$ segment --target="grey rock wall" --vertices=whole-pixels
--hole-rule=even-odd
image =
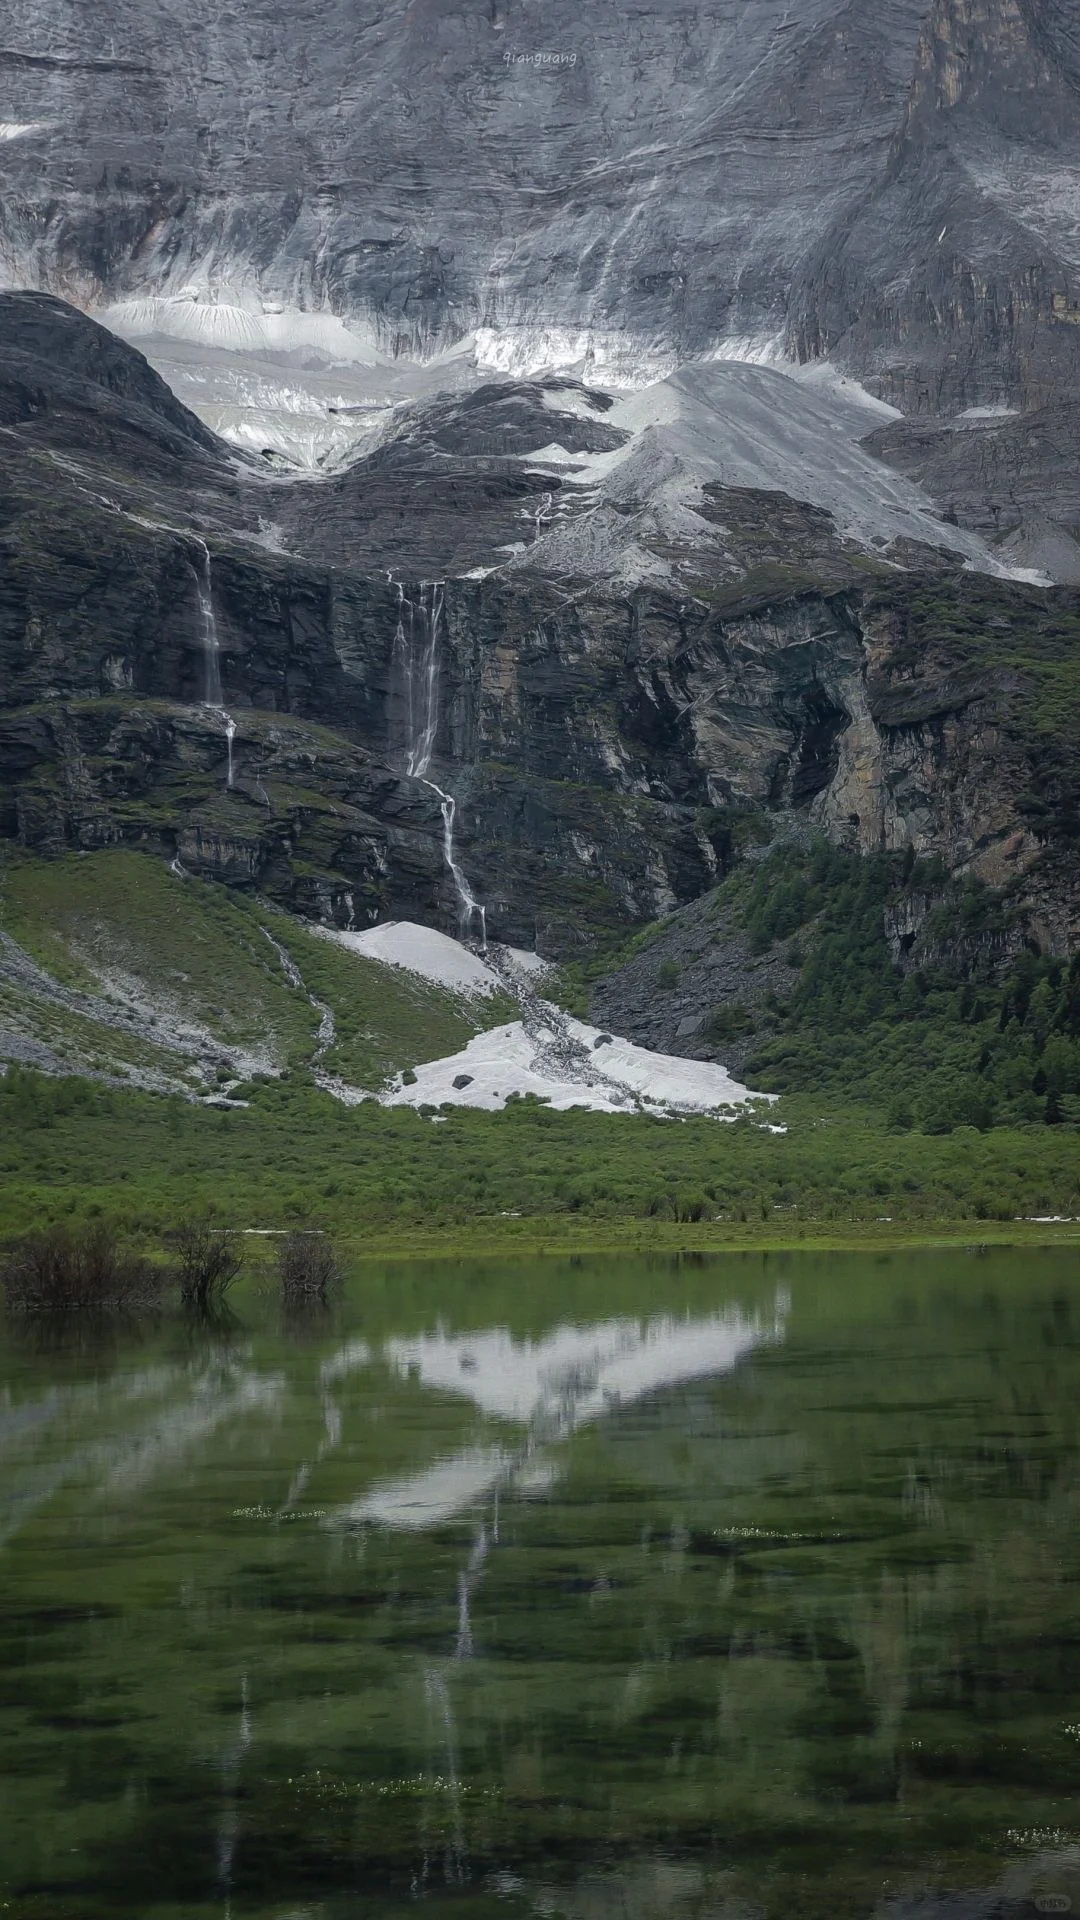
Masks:
[[[543,0],[418,0],[388,9],[374,0],[318,0],[302,9],[256,0],[226,10],[202,0],[105,0],[78,10],[60,0],[9,0],[0,55],[1,258],[11,284],[43,286],[85,304],[191,290],[239,304],[319,308],[372,328],[385,349],[422,353],[483,326],[505,333],[588,335],[621,364],[694,356],[731,337],[775,334],[803,354],[833,352],[911,410],[1043,397],[1076,371],[1078,275],[1074,183],[1078,152],[1076,19],[1068,0],[658,0]]]

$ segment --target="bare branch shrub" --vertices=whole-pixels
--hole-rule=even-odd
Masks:
[[[339,1275],[333,1242],[325,1234],[314,1232],[292,1232],[279,1245],[277,1262],[284,1304],[288,1307],[326,1301],[330,1290]]]
[[[241,1271],[244,1258],[243,1243],[226,1230],[216,1227],[207,1218],[185,1222],[176,1232],[178,1278],[182,1305],[200,1312],[211,1311],[222,1299]]]
[[[165,1277],[161,1269],[142,1256],[121,1246],[111,1228],[101,1224],[78,1231],[58,1226],[26,1237],[7,1250],[0,1261],[0,1280],[9,1310],[44,1313],[73,1311],[122,1312],[153,1305],[160,1297]]]

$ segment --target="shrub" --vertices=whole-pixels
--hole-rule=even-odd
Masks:
[[[711,1210],[708,1200],[705,1195],[699,1192],[693,1192],[680,1195],[676,1210],[677,1218],[684,1223],[697,1223],[709,1217]]]
[[[221,1300],[238,1275],[243,1265],[243,1247],[233,1236],[204,1219],[184,1223],[175,1235],[178,1257],[178,1278],[183,1306],[201,1311],[210,1309]]]
[[[339,1273],[333,1242],[325,1234],[318,1232],[292,1232],[280,1243],[277,1262],[284,1304],[288,1306],[325,1301]]]
[[[707,1029],[708,1038],[716,1044],[731,1041],[753,1029],[753,1016],[741,1002],[728,1002],[714,1008],[709,1017]]]
[[[150,1261],[121,1247],[111,1229],[102,1223],[78,1232],[60,1226],[27,1237],[7,1251],[0,1266],[0,1276],[7,1306],[17,1311],[48,1312],[77,1310],[122,1311],[151,1305],[160,1296],[164,1275]]]

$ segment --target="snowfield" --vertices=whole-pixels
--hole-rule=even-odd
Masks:
[[[468,946],[437,930],[408,922],[388,922],[366,931],[356,932],[320,927],[315,931],[362,956],[412,972],[430,983],[470,996],[492,994],[507,990],[508,980],[524,982],[537,980],[551,970],[550,964],[533,952],[507,947],[499,947],[500,965],[498,972]]]
[[[408,971],[431,983],[468,996],[491,995],[502,989],[502,981],[480,957],[461,943],[435,929],[408,922],[390,922],[365,931],[355,932],[322,927],[317,929],[320,935],[361,956]]]
[[[548,1024],[535,1019],[518,1021],[476,1036],[460,1054],[416,1067],[409,1085],[400,1076],[380,1099],[388,1106],[459,1105],[498,1111],[512,1098],[534,1095],[560,1111],[576,1106],[611,1113],[650,1109],[656,1112],[712,1114],[734,1120],[737,1109],[762,1098],[735,1081],[721,1065],[654,1053],[551,1009]]]
[[[395,920],[359,933],[342,933],[338,927],[318,927],[322,937],[366,959],[397,967],[470,1000],[501,993],[518,999],[522,1018],[477,1034],[459,1053],[400,1072],[379,1095],[381,1106],[478,1106],[499,1115],[506,1103],[533,1094],[557,1110],[586,1105],[596,1114],[712,1114],[719,1119],[732,1119],[751,1102],[774,1100],[774,1095],[748,1091],[724,1069],[704,1060],[683,1060],[674,1054],[658,1054],[575,1019],[538,992],[551,964],[520,947],[493,947],[483,956],[445,933],[404,920]],[[328,1089],[353,1105],[360,1094],[327,1080]]]
[[[384,1106],[462,1106],[500,1112],[510,1099],[533,1095],[559,1110],[580,1106],[607,1113],[650,1111],[659,1114],[707,1114],[733,1120],[742,1107],[776,1098],[751,1092],[716,1064],[655,1053],[576,1019],[542,997],[538,989],[550,965],[535,953],[494,945],[485,957],[437,930],[406,922],[392,922],[359,933],[319,927],[318,933],[362,957],[400,968],[473,1001],[501,991],[519,1001],[522,1018],[476,1035],[459,1053],[399,1073],[378,1097]],[[330,1088],[344,1098],[358,1097],[334,1084]]]

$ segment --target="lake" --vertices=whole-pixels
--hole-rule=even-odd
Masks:
[[[7,1322],[0,1361],[0,1915],[64,1919],[394,1920],[421,1907],[466,1919],[544,1915],[576,1920],[722,1920],[1080,1914],[1080,1358],[1075,1251],[958,1251],[371,1264],[327,1314],[287,1324],[269,1290],[238,1288],[232,1322],[109,1328]]]

